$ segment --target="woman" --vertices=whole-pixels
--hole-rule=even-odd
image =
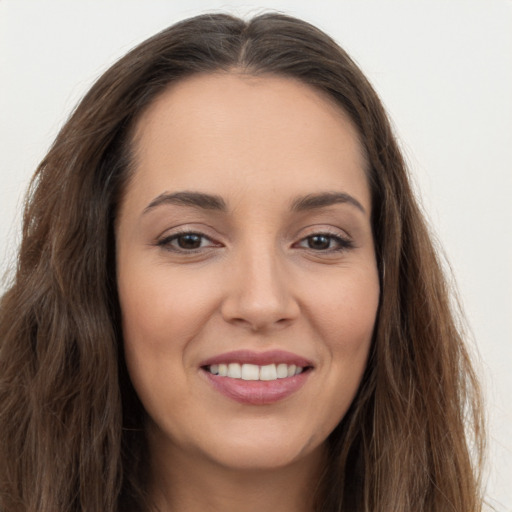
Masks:
[[[101,77],[68,120],[35,176],[26,210],[16,281],[2,298],[0,318],[0,511],[288,510],[471,511],[481,510],[478,473],[484,441],[478,387],[450,306],[448,292],[430,237],[410,188],[404,164],[380,101],[360,70],[328,36],[300,20],[270,13],[246,22],[227,15],[205,15],[178,23],[135,48]]]

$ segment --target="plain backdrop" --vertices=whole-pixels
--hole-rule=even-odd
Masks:
[[[277,10],[306,19],[332,35],[362,67],[380,95],[390,115],[411,170],[420,199],[452,267],[471,330],[471,341],[484,382],[490,425],[490,450],[488,474],[488,497],[498,511],[512,511],[512,311],[512,6],[511,0],[388,1],[384,0],[280,0],[236,2],[190,0],[181,2],[149,0],[0,0],[0,274],[12,268],[19,238],[22,198],[30,177],[77,101],[97,77],[113,62],[140,41],[178,20],[206,11],[225,11],[248,17],[266,10]]]

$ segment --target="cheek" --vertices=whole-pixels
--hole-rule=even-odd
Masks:
[[[161,407],[162,394],[154,391],[172,389],[176,400],[185,403],[189,392],[185,383],[195,375],[197,369],[193,364],[195,341],[201,338],[201,332],[214,314],[218,305],[217,292],[220,288],[219,284],[208,280],[204,272],[185,271],[175,272],[170,266],[163,264],[152,265],[145,261],[141,264],[125,258],[118,267],[118,285],[126,363],[131,380],[140,398],[148,411],[159,411]]]
[[[323,384],[325,390],[330,390],[322,396],[322,405],[326,410],[330,410],[330,423],[333,428],[343,416],[353,400],[361,381],[366,366],[373,335],[380,294],[378,276],[375,266],[369,266],[338,281],[334,280],[325,283],[323,287],[317,287],[311,302],[315,311],[311,315],[314,320],[314,330],[321,336],[326,354],[324,361],[329,367],[329,371],[325,373],[326,380]]]
[[[357,271],[347,271],[345,275],[340,275],[339,279],[325,280],[322,285],[315,287],[315,292],[311,297],[311,302],[315,327],[326,339],[331,350],[344,352],[348,355],[367,349],[371,340],[378,308],[380,292],[377,271],[375,265],[368,265]]]
[[[192,275],[171,272],[168,268],[162,266],[156,270],[146,269],[139,271],[135,268],[128,274],[120,275],[119,297],[123,319],[123,332],[126,343],[143,343],[156,351],[174,350],[191,339],[210,314],[214,306],[215,299],[209,291],[216,289]]]
[[[194,334],[201,305],[194,298],[189,287],[184,287],[167,276],[168,272],[146,266],[129,265],[125,259],[118,272],[118,285],[120,305],[122,316],[122,327],[126,362],[133,383],[140,395],[144,393],[143,389],[159,384],[159,379],[162,379],[171,372],[181,371],[182,363],[187,342]],[[168,372],[162,372],[161,368],[164,363],[168,368]]]
[[[127,266],[119,274],[119,297],[122,315],[122,325],[126,365],[133,385],[149,416],[158,422],[163,424],[173,417],[173,407],[185,411],[190,399],[190,391],[187,384],[190,377],[187,365],[190,344],[207,315],[207,303],[198,296],[199,285],[189,281],[184,282],[169,277],[170,271],[162,268],[158,271],[147,267],[140,271],[134,265],[128,270]]]

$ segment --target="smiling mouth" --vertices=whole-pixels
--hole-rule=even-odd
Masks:
[[[307,371],[311,367],[283,363],[263,365],[231,363],[221,363],[204,366],[203,369],[213,375],[235,379],[239,379],[247,381],[274,381],[279,379],[283,379],[295,376]]]
[[[251,405],[269,405],[291,397],[305,385],[314,369],[313,362],[297,354],[281,350],[271,350],[263,352],[247,350],[240,350],[216,355],[204,361],[199,365],[203,375],[211,386],[226,397],[242,404]]]

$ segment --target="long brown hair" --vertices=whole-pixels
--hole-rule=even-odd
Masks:
[[[0,305],[0,511],[7,512],[143,511],[150,508],[146,498],[144,412],[130,384],[124,364],[116,286],[114,226],[118,203],[132,171],[130,149],[132,129],[143,111],[167,86],[192,74],[236,70],[255,75],[268,74],[292,77],[328,94],[351,118],[358,130],[367,158],[372,200],[372,221],[381,285],[381,300],[368,366],[357,395],[347,414],[329,438],[330,460],[319,484],[317,511],[415,512],[480,511],[479,469],[484,441],[479,390],[450,301],[450,293],[428,230],[412,192],[404,163],[380,100],[360,70],[335,42],[316,28],[300,20],[277,14],[265,14],[248,21],[217,13],[181,21],[141,44],[108,70],[78,105],[36,172],[28,196],[16,275]]]

